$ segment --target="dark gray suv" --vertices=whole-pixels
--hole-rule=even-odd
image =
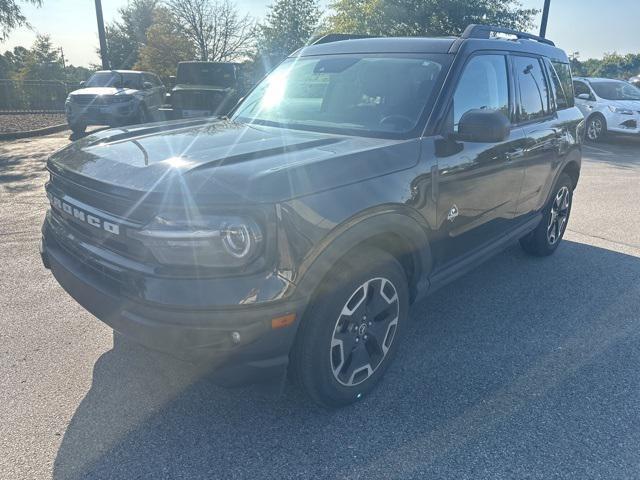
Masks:
[[[284,375],[285,371],[314,401],[327,406],[347,405],[370,391],[383,375],[409,330],[409,306],[517,240],[530,255],[547,256],[556,250],[565,232],[580,171],[584,117],[574,105],[568,57],[550,41],[519,32],[484,26],[470,26],[460,38],[379,38],[320,41],[293,54],[252,90],[228,118],[174,122],[95,133],[54,154],[47,163],[51,177],[46,186],[51,205],[43,226],[42,258],[62,286],[82,305],[115,330],[151,348],[210,365],[221,383],[229,385]],[[493,38],[496,30],[512,38]]]

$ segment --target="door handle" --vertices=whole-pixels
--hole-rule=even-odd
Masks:
[[[507,162],[511,162],[524,156],[524,149],[519,148],[521,149],[516,149],[505,153],[505,157]]]

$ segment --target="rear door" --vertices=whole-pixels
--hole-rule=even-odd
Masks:
[[[492,243],[498,237],[508,232],[512,224],[522,181],[523,171],[518,159],[523,150],[524,134],[520,127],[513,127],[508,138],[499,143],[486,143],[444,140],[445,147],[436,152],[438,159],[438,187],[437,218],[440,240],[437,254],[439,263],[443,266]],[[490,109],[502,111],[507,117],[512,118],[514,114],[514,88],[510,79],[507,56],[495,53],[479,53],[471,57],[465,65],[449,107],[448,123],[442,135],[446,138],[457,131],[458,122],[464,113],[472,109]]]
[[[551,87],[543,59],[535,56],[511,55],[511,61],[518,94],[516,113],[518,124],[523,128],[526,139],[523,161],[525,174],[518,203],[517,216],[526,216],[535,212],[544,201],[548,185],[551,181],[552,172],[558,162],[563,142],[563,137],[567,133],[558,117],[552,95]]]

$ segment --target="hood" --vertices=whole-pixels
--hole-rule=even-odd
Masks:
[[[177,84],[172,90],[173,92],[180,91],[201,91],[224,92],[229,92],[233,90],[233,89],[229,87],[225,87],[210,85],[200,84],[202,85],[190,84]]]
[[[617,107],[631,110],[636,111],[640,111],[640,100],[605,100],[608,104]]]
[[[146,197],[202,197],[201,202],[228,203],[252,203],[275,202],[383,175],[415,165],[418,159],[419,140],[396,140],[349,136],[235,123],[229,121],[208,119],[159,123],[133,128],[110,129],[88,136],[55,153],[48,161],[49,170],[84,186],[125,196],[134,193]]]
[[[104,87],[91,87],[89,88],[85,88],[73,91],[68,96],[83,95],[97,95],[101,96],[110,95],[129,95],[134,93],[139,90],[128,88]]]

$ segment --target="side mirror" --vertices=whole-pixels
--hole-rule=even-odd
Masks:
[[[80,89],[81,88],[84,88],[86,84],[86,82],[85,81],[81,81],[79,84]]]
[[[143,88],[144,90],[148,90],[154,87],[153,86],[150,82],[143,82]]]
[[[591,95],[586,93],[580,93],[582,94],[578,94],[576,98],[583,100],[591,100]]]
[[[458,131],[456,138],[463,141],[486,143],[495,143],[500,142],[508,138],[511,128],[510,120],[501,111],[488,109],[472,109],[463,114],[458,125]]]
[[[172,89],[176,84],[176,76],[169,76],[169,85]]]

